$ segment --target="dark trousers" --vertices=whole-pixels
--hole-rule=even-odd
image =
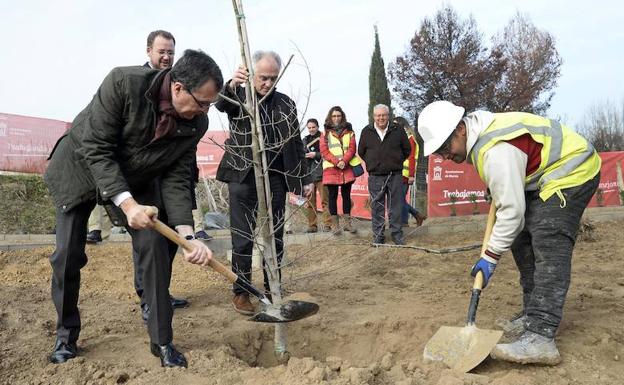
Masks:
[[[64,342],[76,342],[79,336],[81,324],[78,303],[80,284],[80,270],[87,262],[85,248],[88,216],[95,205],[95,200],[80,205],[65,213],[57,210],[56,219],[56,249],[50,258],[53,272],[52,279],[52,298],[57,311],[57,337]],[[138,264],[142,272],[141,280],[144,284],[143,297],[150,310],[150,314],[147,325],[151,342],[162,345],[172,341],[172,330],[171,323],[173,312],[168,290],[171,273],[171,265],[168,253],[168,244],[166,238],[152,230],[136,230],[128,228],[132,241],[133,249],[139,251]],[[162,210],[162,202],[157,184],[153,183],[142,191],[132,191],[134,197],[140,204],[153,205]]]
[[[143,296],[144,288],[143,282],[144,270],[140,263],[141,259],[140,257],[141,253],[138,251],[133,242],[132,255],[133,262],[134,268],[134,282],[135,290],[137,294],[140,299],[140,305],[142,309],[145,306],[146,302]],[[172,271],[173,262],[178,249],[178,245],[172,242],[167,239],[167,254],[169,261],[169,270]],[[165,223],[167,223],[166,216],[159,213],[159,219]],[[170,277],[169,279],[168,286],[170,285]]]
[[[383,238],[385,230],[385,222],[386,204],[389,212],[389,226],[393,237],[397,236],[402,237],[401,216],[401,212],[404,201],[402,175],[399,173],[387,175],[368,175],[368,186],[370,198],[373,236],[377,239]]]
[[[230,225],[232,244],[232,268],[233,272],[251,282],[252,256],[255,235],[257,209],[258,205],[254,175],[252,170],[241,183],[232,182],[228,183],[229,191],[230,213]],[[275,236],[278,265],[281,264],[283,253],[283,230],[286,195],[286,182],[283,174],[269,172],[269,178],[272,197],[271,202],[274,222],[273,227]],[[265,262],[263,257],[264,286],[266,290],[270,290],[267,273],[264,267]],[[237,295],[246,291],[237,285],[233,285],[233,292]]]
[[[409,215],[412,215],[415,219],[419,212],[417,209],[411,206],[406,196],[409,191],[410,184],[403,183],[403,191],[404,203],[402,207],[401,218],[402,223],[407,224],[409,221]]]
[[[599,174],[595,178],[579,186],[562,190],[565,200],[565,208],[562,200],[555,194],[544,202],[539,196],[537,191],[525,192],[526,207],[524,228],[514,241],[511,248],[515,261],[520,273],[520,283],[522,287],[524,313],[527,317],[525,325],[526,329],[538,334],[553,338],[562,318],[564,304],[570,282],[572,253],[582,214],[599,184]]]
[[[343,215],[350,215],[351,207],[351,199],[350,195],[353,182],[340,185],[326,185],[328,192],[329,198],[328,200],[329,212],[331,216],[337,215],[337,206],[338,190],[341,189]]]

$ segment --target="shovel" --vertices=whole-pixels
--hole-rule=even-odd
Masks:
[[[428,342],[425,347],[423,355],[425,361],[441,361],[452,369],[465,373],[473,369],[485,359],[498,342],[502,335],[503,331],[478,329],[475,324],[476,313],[483,282],[483,275],[480,270],[475,277],[465,328],[442,326]],[[489,213],[481,254],[485,251],[496,217],[496,207],[492,201]]]
[[[313,315],[317,313],[319,309],[318,304],[302,301],[291,300],[282,302],[280,306],[273,305],[266,295],[253,286],[253,285],[237,275],[225,266],[213,258],[209,263],[210,267],[217,272],[222,275],[229,281],[238,285],[251,294],[259,298],[261,310],[249,319],[251,321],[269,323],[282,323],[296,321]],[[159,220],[155,220],[154,229],[167,238],[181,247],[188,251],[192,251],[195,247],[190,242]],[[156,208],[150,208],[147,213],[151,216],[157,212]]]

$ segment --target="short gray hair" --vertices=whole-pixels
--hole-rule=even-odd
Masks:
[[[254,66],[259,61],[265,57],[270,57],[275,60],[278,66],[278,70],[281,70],[282,66],[282,64],[281,57],[276,52],[272,51],[268,51],[258,50],[252,55],[252,59]]]
[[[373,111],[377,110],[378,109],[385,109],[389,114],[389,107],[387,105],[383,104],[378,104],[374,106]]]

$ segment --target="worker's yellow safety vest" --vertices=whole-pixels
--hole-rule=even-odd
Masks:
[[[402,175],[406,178],[409,178],[409,156],[403,163]],[[414,160],[415,164],[415,168],[416,168],[418,160],[419,151],[419,147],[418,143],[414,138],[415,147]],[[411,134],[408,134],[408,138],[409,139],[411,144],[411,139],[415,137]]]
[[[342,142],[335,136],[328,132],[325,135],[327,139],[328,148],[331,154],[340,159],[344,158],[344,154],[349,148],[351,137],[354,133],[350,132],[345,133],[342,137]],[[362,163],[361,159],[355,154],[352,159],[349,161],[349,165],[353,167],[358,165]],[[336,166],[328,160],[323,160],[323,169],[331,168]]]
[[[545,201],[554,194],[558,195],[564,207],[565,199],[560,190],[581,185],[598,174],[601,166],[601,159],[593,147],[588,141],[566,126],[556,121],[529,113],[515,112],[495,113],[493,121],[479,136],[468,158],[468,162],[474,165],[482,180],[485,181],[483,164],[484,154],[498,142],[510,140],[529,133],[534,140],[542,145],[540,166],[531,174],[525,177],[525,190],[530,191],[540,190],[539,197]]]

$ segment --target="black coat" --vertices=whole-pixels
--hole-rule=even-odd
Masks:
[[[315,152],[315,157],[310,159],[306,158],[307,167],[307,171],[311,176],[313,182],[318,182],[322,181],[323,173],[322,160],[322,156],[320,150],[320,143],[321,135],[320,131],[317,131],[316,135],[308,135],[303,139],[304,147],[305,152]]]
[[[402,172],[404,160],[408,158],[411,151],[411,146],[405,130],[397,125],[389,123],[386,134],[382,142],[373,125],[367,125],[362,131],[358,147],[358,154],[365,161],[367,172],[372,175],[386,175],[392,173]]]
[[[177,119],[177,132],[153,141],[159,92],[163,77],[169,70],[157,71],[140,66],[115,68],[106,77],[91,102],[74,120],[71,127],[59,140],[52,151],[44,178],[58,209],[65,212],[86,201],[96,199],[103,204],[110,203],[110,198],[124,191],[138,191],[159,177],[164,206],[171,225],[192,224],[190,182],[190,164],[195,157],[197,144],[208,128],[207,115],[200,115],[191,120]]]
[[[270,169],[285,173],[288,190],[301,195],[303,185],[311,183],[312,179],[307,173],[303,145],[300,134],[295,103],[287,96],[274,90],[261,105],[261,121],[265,142],[266,153],[270,164]],[[225,142],[225,152],[217,171],[216,179],[225,183],[234,182],[241,183],[252,169],[251,132],[250,122],[238,104],[234,104],[224,99],[220,99],[215,106],[219,111],[227,113],[230,127],[230,136]],[[235,93],[230,89],[229,82],[224,85],[224,94],[232,99],[245,101],[245,89],[238,86]],[[282,146],[275,148],[274,143],[284,142]]]

